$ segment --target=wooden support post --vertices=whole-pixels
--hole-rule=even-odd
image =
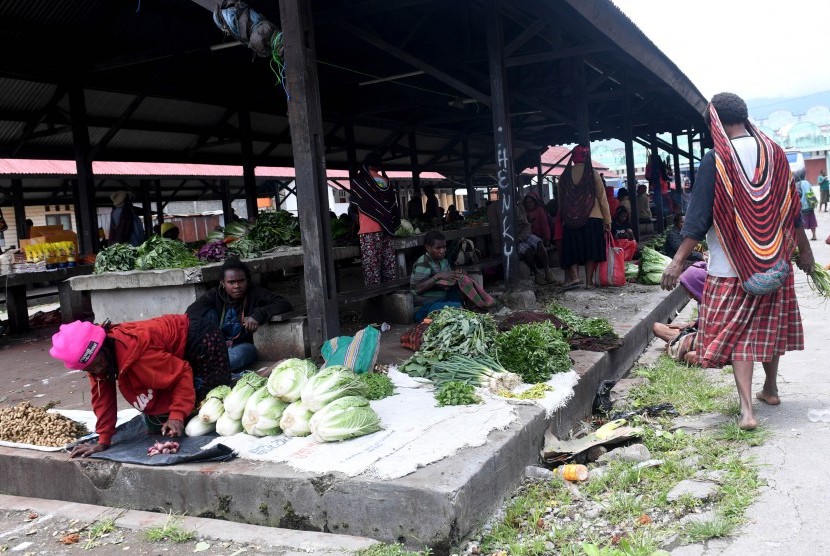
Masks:
[[[410,154],[410,162],[412,178],[412,185],[411,198],[416,198],[420,199],[421,194],[420,171],[420,167],[418,155],[416,136],[414,132],[409,132],[408,137],[408,142]],[[408,213],[409,206],[408,202],[404,204],[407,209],[406,217],[410,219],[420,218],[424,215],[422,210],[413,211],[413,215]],[[406,275],[406,270],[404,265],[404,274],[400,275]]]
[[[304,0],[280,0],[279,4],[284,46],[288,99],[288,115],[291,132],[300,225],[304,249],[304,279],[309,338],[311,353],[317,353],[325,340],[339,335],[339,316],[331,238],[323,134],[314,34],[311,12],[311,3]]]
[[[504,61],[502,26],[500,10],[501,0],[488,0],[486,4],[486,22],[494,138],[497,168],[497,182],[499,193],[499,215],[501,223],[503,264],[505,285],[508,290],[517,288],[519,280],[518,264],[519,260],[515,240],[517,231],[516,224],[516,177],[514,169],[512,135],[507,94],[508,89]]]
[[[239,119],[241,139],[242,163],[247,214],[249,219],[256,216],[258,212],[256,180],[251,137],[250,112],[246,109],[238,111]]]
[[[349,171],[349,176],[350,180],[354,180],[357,176],[358,171],[360,166],[357,160],[355,144],[354,128],[352,123],[349,123],[344,126],[344,129],[346,144],[347,162]]]
[[[585,71],[585,65],[582,57],[576,57],[571,60],[572,68],[572,74],[576,105],[577,138],[579,143],[590,147],[590,121],[588,105],[586,80]]]
[[[537,166],[537,192],[539,196],[540,200],[544,202],[545,196],[544,187],[544,176],[542,164],[542,155],[541,151],[538,155]]]
[[[467,210],[471,211],[475,210],[475,206],[477,202],[469,150],[469,140],[465,137],[462,143],[462,147],[464,163],[464,171],[465,185],[467,193]]]
[[[23,194],[23,184],[22,180],[18,178],[11,179],[11,189],[15,221],[18,240],[17,246],[20,247],[19,240],[28,238],[28,230],[25,222],[26,216]]]
[[[77,232],[80,252],[85,253],[93,253],[98,251],[97,217],[95,205],[95,188],[92,169],[92,162],[89,157],[90,149],[89,135],[86,120],[85,98],[83,87],[76,84],[69,88],[69,99],[72,131],[76,170],[78,178],[78,202],[80,210]]]
[[[649,148],[649,157],[651,174],[646,176],[649,181],[649,188],[653,193],[656,213],[652,216],[656,218],[655,227],[655,233],[662,233],[665,227],[665,219],[661,180],[662,178],[660,169],[662,164],[658,149],[656,145],[656,132],[650,131],[648,136]]]
[[[152,181],[143,179],[139,181],[142,197],[142,212],[144,221],[145,235],[149,238],[153,232],[152,210],[151,187],[150,187]]]
[[[220,179],[220,190],[223,214],[225,226],[229,222],[233,211],[230,196],[229,180],[225,179]],[[279,196],[280,192],[278,188],[277,195],[277,206],[279,206]]]
[[[638,210],[637,194],[638,182],[635,169],[633,143],[633,131],[631,121],[630,99],[628,95],[624,98],[623,115],[623,139],[625,151],[626,167],[627,185],[631,207],[631,213],[629,219],[635,236],[635,240],[639,241],[640,237],[640,228]]]
[[[677,192],[676,199],[682,199],[682,179],[680,173],[679,152],[677,134],[672,131],[672,141],[673,153],[672,153],[674,181],[674,185],[673,189]]]
[[[694,184],[696,171],[695,168],[694,142],[693,139],[694,131],[690,130],[687,135],[689,159],[689,178],[693,186]]]
[[[164,223],[164,207],[162,195],[161,183],[160,179],[154,180],[154,187],[156,207],[156,219],[159,226]]]

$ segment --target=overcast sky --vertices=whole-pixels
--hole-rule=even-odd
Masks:
[[[707,99],[722,91],[734,92],[746,99],[765,97],[800,96],[830,90],[830,65],[827,60],[830,49],[830,0],[787,0],[779,2],[746,0],[611,0],[686,74]]]

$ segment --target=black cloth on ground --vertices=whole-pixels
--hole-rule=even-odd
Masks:
[[[131,420],[117,427],[112,444],[107,450],[93,454],[88,457],[119,462],[153,466],[166,466],[190,462],[221,462],[228,461],[236,457],[232,449],[224,445],[220,444],[203,451],[201,448],[217,438],[215,434],[205,436],[172,438],[159,435],[151,435],[147,432],[142,415],[138,415]],[[179,451],[175,454],[159,454],[152,457],[147,454],[148,449],[157,441],[163,442],[172,440],[179,443]]]

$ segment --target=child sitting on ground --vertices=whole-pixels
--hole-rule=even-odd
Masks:
[[[479,285],[462,271],[452,270],[449,262],[446,258],[447,246],[445,236],[439,231],[433,231],[427,233],[424,240],[425,254],[418,258],[414,264],[410,280],[410,284],[416,308],[414,318],[416,322],[420,322],[431,312],[446,307],[461,307],[466,299],[475,309],[485,309],[493,306],[495,302]]]

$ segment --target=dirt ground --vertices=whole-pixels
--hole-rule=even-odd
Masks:
[[[202,552],[207,555],[242,556],[286,554],[284,550],[271,547],[220,541],[194,539],[179,543],[171,541],[152,541],[147,538],[147,531],[113,527],[106,532],[98,534],[93,524],[60,517],[17,511],[0,511],[0,553],[10,553],[31,556],[44,554],[55,555],[92,554],[109,555],[118,553],[139,556],[156,556],[166,554],[189,554]]]

